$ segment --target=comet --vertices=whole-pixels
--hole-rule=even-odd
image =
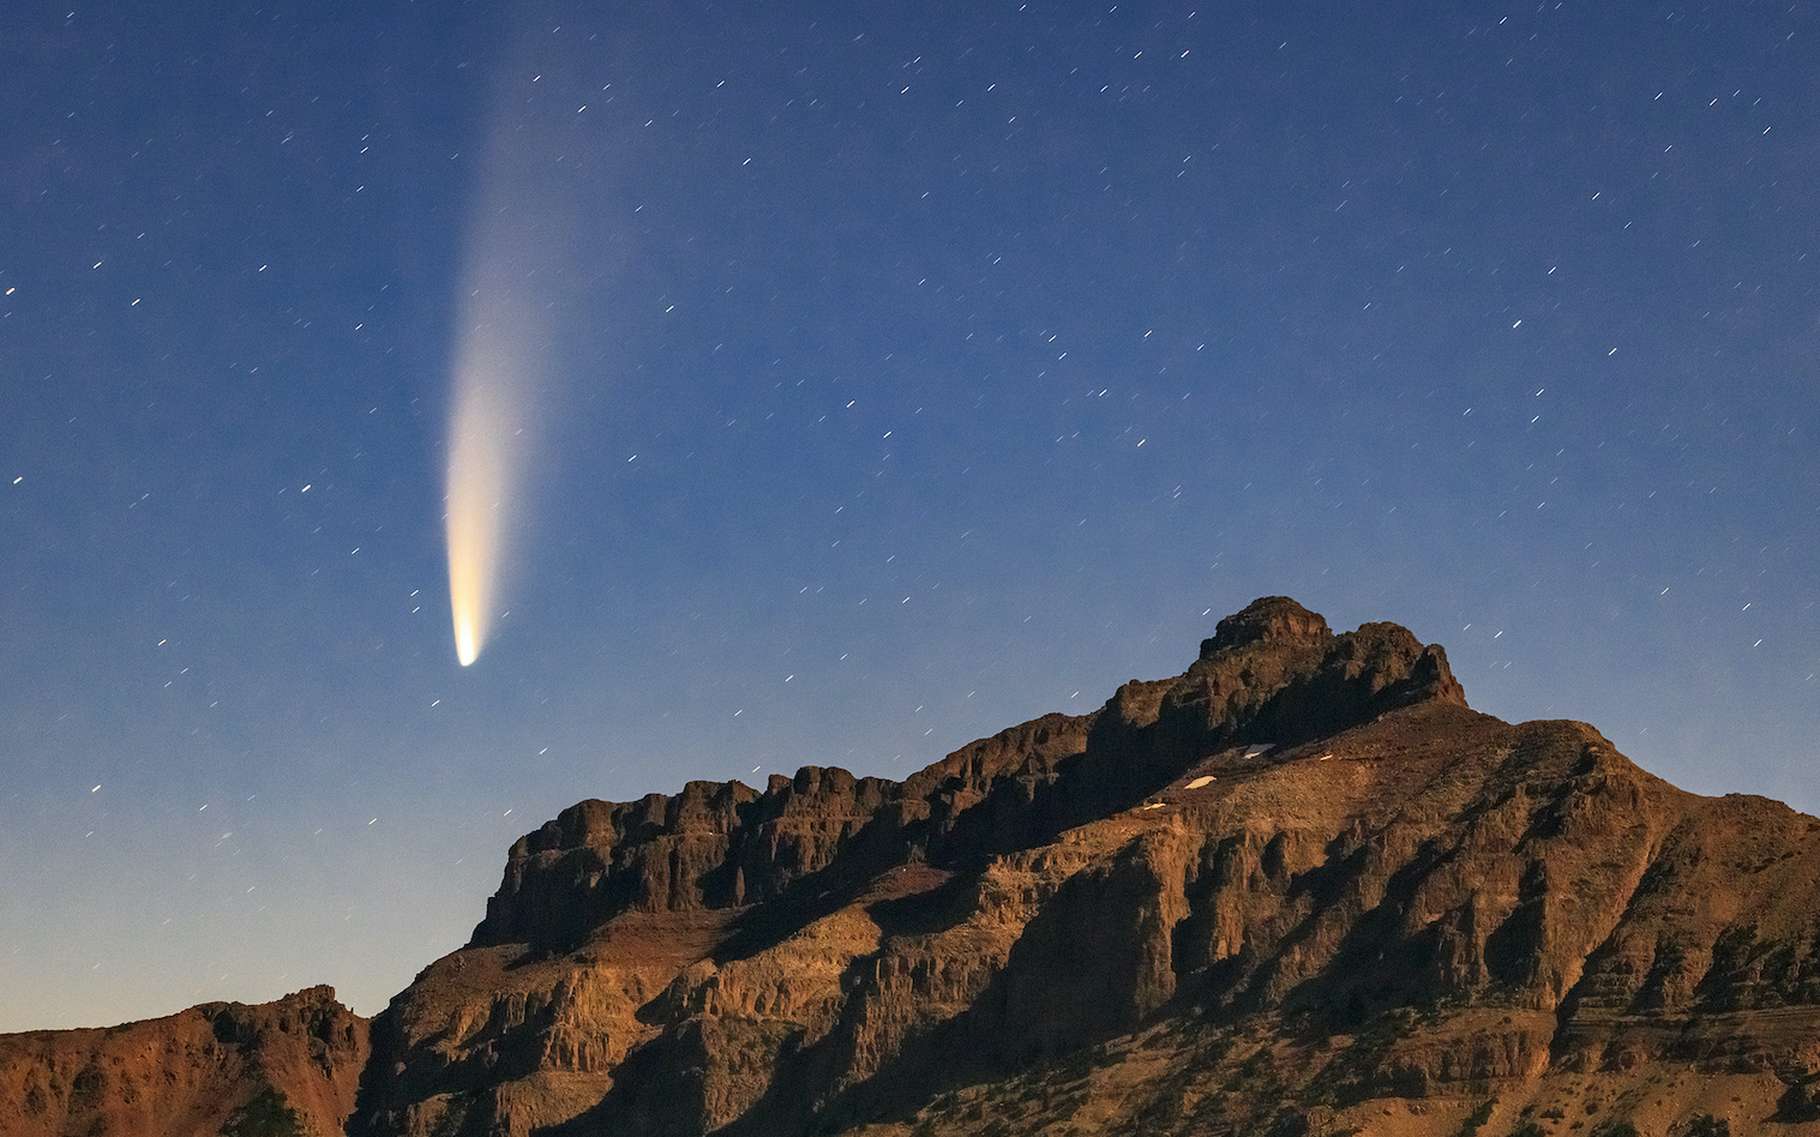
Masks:
[[[558,242],[549,231],[562,217],[528,180],[532,165],[521,142],[506,132],[494,132],[466,239],[457,308],[446,446],[445,523],[452,630],[457,661],[465,669],[478,659],[492,635],[502,593],[528,523],[530,457],[553,360],[548,326],[553,290],[563,278]]]
[[[537,278],[538,257],[519,241],[527,234],[497,214],[477,240],[477,256],[469,269],[454,360],[445,479],[445,521],[452,628],[457,660],[464,669],[476,662],[491,636],[514,548],[522,541],[529,511],[528,475],[538,408],[546,383],[550,352],[537,291],[526,282]]]
[[[464,669],[476,661],[490,633],[502,568],[503,525],[508,509],[513,457],[500,429],[503,418],[497,381],[476,360],[459,367],[451,420],[446,483],[446,534],[452,623],[457,660]]]
[[[576,151],[573,94],[542,78],[567,71],[548,37],[528,30],[518,37],[515,65],[504,69],[478,153],[456,280],[446,441],[445,520],[451,622],[456,659],[463,668],[472,666],[487,648],[508,586],[522,562],[541,476],[550,472],[540,427],[551,421],[551,406],[564,400],[565,376],[575,370],[573,343],[575,327],[599,327],[600,313],[589,306],[603,269],[615,263],[590,237],[584,207],[601,200],[605,152]]]

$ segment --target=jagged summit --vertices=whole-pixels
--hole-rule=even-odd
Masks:
[[[857,776],[837,767],[806,766],[793,777],[773,774],[762,792],[739,782],[690,782],[676,795],[651,794],[629,803],[581,802],[514,844],[503,882],[472,942],[571,945],[620,912],[732,908],[777,895],[800,878],[826,870],[857,841],[868,850],[863,867],[909,857],[946,865],[1052,839],[1061,830],[1127,806],[1177,776],[1196,757],[1242,738],[1287,743],[1353,726],[1398,707],[1425,701],[1465,705],[1442,650],[1395,624],[1375,623],[1336,637],[1323,618],[1285,597],[1266,597],[1223,619],[1187,672],[1171,679],[1127,682],[1100,710],[1085,716],[1053,715],[966,747],[903,781]]]
[[[1220,650],[1232,650],[1263,640],[1297,643],[1321,643],[1331,638],[1332,633],[1325,619],[1319,614],[1310,611],[1294,600],[1283,595],[1258,598],[1239,611],[1223,618],[1217,623],[1214,637],[1202,641],[1200,654],[1204,657]]]

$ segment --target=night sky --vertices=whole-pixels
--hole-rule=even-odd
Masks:
[[[1284,4],[1270,3],[409,4],[377,3],[4,6],[0,17],[0,1029],[101,1024],[326,982],[367,1014],[472,930],[513,839],[569,804],[823,764],[900,777],[970,739],[1049,710],[1091,711],[1124,679],[1179,673],[1218,618],[1262,594],[1289,593],[1343,627],[1389,618],[1447,646],[1474,705],[1508,718],[1585,718],[1646,767],[1691,789],[1820,800],[1820,21],[1811,3]],[[442,499],[452,373],[474,258],[491,244],[525,300],[524,468],[492,641],[466,670],[452,647]]]

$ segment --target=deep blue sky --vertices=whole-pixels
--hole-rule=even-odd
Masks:
[[[1290,593],[1344,627],[1388,617],[1447,645],[1474,704],[1504,716],[1590,719],[1644,766],[1695,790],[1756,792],[1820,806],[1820,23],[1811,4],[1177,4],[419,5],[7,5],[0,32],[0,879],[0,1029],[101,1023],[328,981],[368,1013],[472,928],[512,839],[569,803],[823,763],[900,776],[973,737],[1051,709],[1091,710],[1123,679],[1179,672],[1216,619],[1262,593]],[[543,396],[530,537],[499,634],[473,669],[458,670],[450,641],[439,500],[455,294],[490,121],[518,137],[523,203],[563,240],[543,250],[559,381]]]

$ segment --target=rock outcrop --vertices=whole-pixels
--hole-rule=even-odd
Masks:
[[[331,988],[316,986],[267,1004],[210,1003],[163,1018],[106,1028],[0,1035],[0,1133],[10,1137],[191,1137],[202,1134],[230,1137],[330,1137],[343,1131],[368,1054],[366,1021],[339,1005]]]
[[[1292,600],[1268,597],[1223,620],[1181,676],[1125,683],[1092,715],[1048,715],[971,744],[900,782],[812,766],[759,787],[698,782],[630,803],[582,802],[518,841],[469,945],[430,965],[376,1020],[349,1132],[356,1137],[1088,1135],[1094,1133],[1512,1135],[1820,1134],[1820,821],[1761,798],[1689,795],[1639,769],[1590,726],[1574,722],[1507,723],[1470,709],[1442,650],[1389,623],[1340,634]],[[245,1108],[254,1070],[293,1104],[305,1091],[242,1054],[238,1037],[141,1052],[149,1070],[169,1060],[183,1082],[208,1053]],[[103,1060],[66,1058],[32,1098],[53,1121],[22,1133],[83,1132],[71,1105],[79,1072]],[[0,1040],[1,1093],[26,1094],[20,1074],[19,1039]],[[332,1061],[296,1055],[323,1087],[349,1087],[340,1049]],[[226,1132],[227,1118],[201,1114],[192,1132]]]

